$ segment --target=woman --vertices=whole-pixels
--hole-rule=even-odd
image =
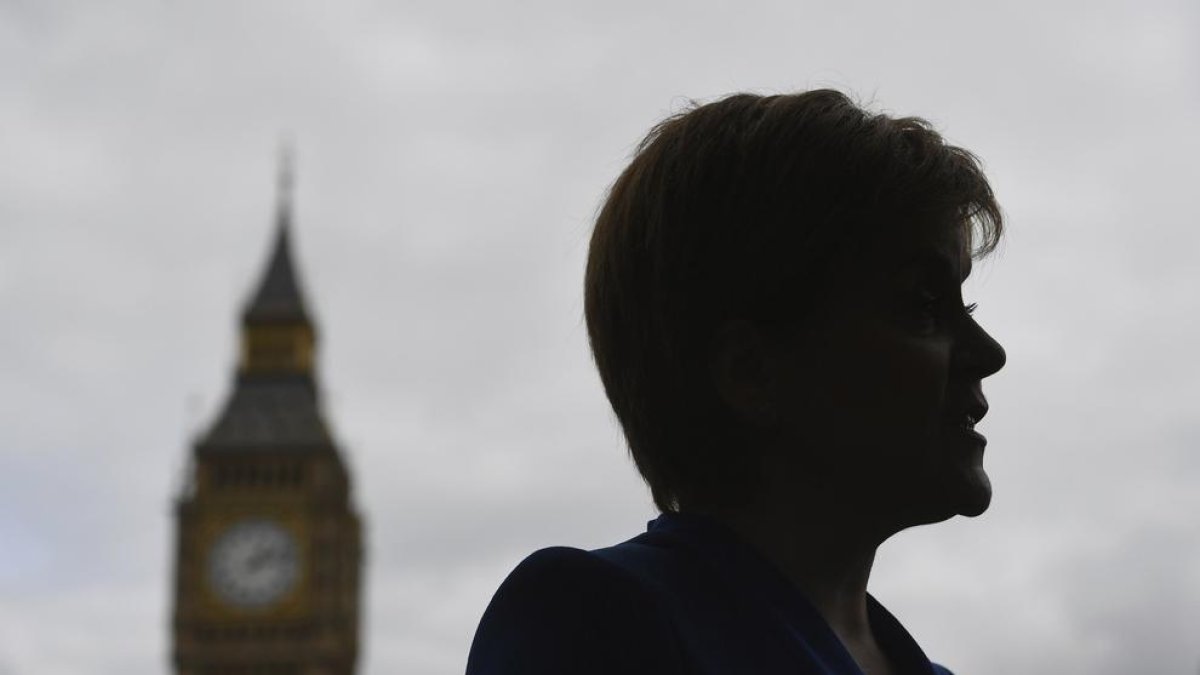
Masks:
[[[875,550],[889,536],[912,526],[985,511],[992,491],[981,461],[986,440],[972,428],[987,412],[980,381],[1004,366],[1004,351],[973,319],[959,292],[973,259],[993,250],[1002,230],[1000,210],[974,156],[945,142],[924,120],[867,113],[837,91],[820,90],[785,96],[736,95],[678,114],[655,127],[610,191],[591,240],[585,284],[587,326],[596,363],[638,468],[662,513],[642,535],[604,550],[546,549],[529,556],[501,586],[481,621],[469,659],[468,674],[663,673],[947,673],[930,662],[900,623],[866,592]]]

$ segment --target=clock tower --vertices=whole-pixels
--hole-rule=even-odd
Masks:
[[[314,361],[318,333],[304,299],[291,249],[291,168],[285,157],[281,167],[273,248],[266,268],[241,317],[241,350],[230,396],[212,424],[197,437],[191,450],[186,485],[177,502],[172,658],[176,675],[353,675],[357,658],[362,544],[359,518],[352,504],[350,475],[322,414]]]

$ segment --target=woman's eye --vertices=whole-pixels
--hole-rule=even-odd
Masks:
[[[931,316],[936,316],[940,310],[943,303],[942,298],[937,295],[930,293],[924,292],[919,294],[916,299],[916,305],[918,310],[923,314],[927,314]]]
[[[912,306],[913,318],[923,327],[931,327],[937,323],[941,316],[941,312],[942,300],[938,296],[927,293],[920,293],[913,300]]]
[[[914,302],[915,316],[917,320],[924,329],[933,329],[946,320],[953,311],[953,305],[944,297],[930,292],[922,292],[917,295]],[[971,316],[977,308],[977,303],[972,303],[962,306],[962,310],[967,316]]]

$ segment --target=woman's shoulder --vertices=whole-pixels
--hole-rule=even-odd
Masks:
[[[467,675],[497,675],[511,673],[672,672],[670,655],[674,649],[671,626],[658,607],[654,596],[640,579],[623,566],[598,553],[566,547],[540,549],[523,560],[502,583],[485,612],[475,636],[468,661]]]
[[[619,585],[635,583],[633,576],[623,567],[603,554],[604,549],[593,551],[563,546],[539,549],[521,561],[505,580],[504,584],[530,584],[541,585],[568,582],[574,583],[584,579],[594,582]]]

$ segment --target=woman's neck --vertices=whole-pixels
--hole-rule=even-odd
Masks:
[[[878,541],[859,540],[849,535],[856,529],[827,512],[813,511],[814,516],[801,523],[794,518],[747,510],[709,514],[731,529],[775,566],[785,577],[805,595],[834,631],[848,646],[853,643],[873,642],[867,613],[867,587]]]

